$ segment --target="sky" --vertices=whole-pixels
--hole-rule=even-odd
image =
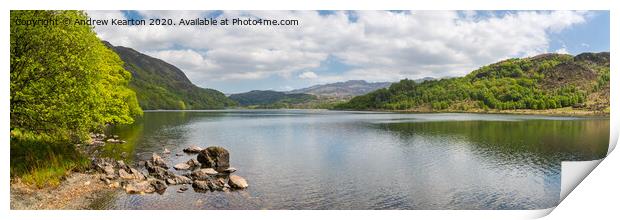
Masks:
[[[208,18],[222,19],[227,18],[297,19],[300,25],[291,26],[95,26],[95,31],[100,38],[118,46],[130,47],[148,55],[161,59],[180,68],[193,83],[201,87],[216,89],[225,93],[236,93],[254,90],[274,90],[283,91],[321,84],[352,80],[365,80],[371,82],[397,81],[404,78],[415,79],[426,77],[436,78],[462,76],[482,66],[508,58],[533,56],[542,53],[564,53],[576,55],[583,52],[609,51],[609,11],[87,11],[92,19],[133,19],[168,18],[176,22],[181,19]]]

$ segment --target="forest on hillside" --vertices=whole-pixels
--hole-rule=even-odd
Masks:
[[[575,56],[563,54],[544,54],[527,58],[518,58],[510,59],[482,67],[462,77],[425,81],[417,84],[414,80],[405,79],[386,88],[364,95],[355,97],[348,102],[337,105],[334,109],[365,110],[399,110],[424,112],[441,111],[463,111],[510,110],[523,109],[540,110],[564,108],[580,109],[597,112],[609,112],[609,81],[610,77],[609,56],[608,52],[600,53],[585,53]]]

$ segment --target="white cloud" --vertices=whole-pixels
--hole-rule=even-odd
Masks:
[[[570,54],[567,49],[566,47],[563,47],[558,49],[554,52],[556,53],[561,54]]]
[[[316,79],[318,77],[316,73],[310,71],[307,71],[302,73],[298,76],[300,79]]]
[[[549,51],[549,34],[561,31],[574,25],[585,22],[587,12],[573,11],[523,11],[499,15],[483,15],[475,12],[433,11],[395,12],[381,11],[337,12],[324,16],[314,11],[224,11],[218,18],[230,18],[250,16],[273,19],[299,19],[300,26],[189,26],[185,27],[141,26],[120,27],[102,26],[94,28],[99,36],[115,45],[128,46],[171,63],[182,69],[195,84],[204,85],[212,81],[225,81],[263,79],[275,75],[290,78],[295,73],[321,67],[328,57],[334,57],[351,68],[335,75],[319,76],[303,73],[299,78],[317,81],[359,79],[374,81],[393,81],[404,78],[437,77],[463,75],[480,66],[510,57],[532,55]],[[177,19],[181,18],[192,19],[209,13],[194,11],[147,11],[138,13],[144,16]],[[123,14],[115,11],[88,11],[92,18],[123,18]],[[357,20],[352,22],[347,13],[354,13]]]

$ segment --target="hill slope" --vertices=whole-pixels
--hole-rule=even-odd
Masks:
[[[369,83],[363,80],[350,80],[345,82],[340,82],[328,84],[316,85],[309,87],[300,89],[292,90],[286,93],[303,93],[310,94],[323,97],[340,98],[349,98],[355,96],[366,94],[373,91],[390,86],[391,82],[385,82]]]
[[[287,94],[287,93],[268,90],[263,91],[259,90],[254,90],[249,92],[229,95],[229,98],[237,102],[243,106],[250,106],[262,108],[286,108],[295,107],[294,105],[308,102],[317,99],[317,97],[313,95],[300,93],[291,94]]]
[[[583,111],[599,113],[609,113],[609,76],[610,72],[608,51],[600,53],[584,53],[576,56],[556,54],[545,54],[527,58],[506,60],[480,68],[463,77],[429,81],[418,83],[411,80],[405,79],[393,84],[389,88],[381,89],[366,95],[356,97],[345,103],[337,105],[335,109],[374,110],[398,110],[428,112],[435,111],[456,111],[521,110],[529,109],[536,110],[557,109],[562,108],[570,112],[575,111]]]
[[[180,69],[162,60],[154,58],[136,51],[130,48],[119,46],[114,46],[106,42],[103,42],[117,53],[125,63],[124,68],[131,72],[133,76],[132,80],[129,85],[136,93],[141,108],[146,110],[161,109],[220,109],[235,105],[236,103],[217,90],[201,88],[193,84]]]

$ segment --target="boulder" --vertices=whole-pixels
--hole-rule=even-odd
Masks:
[[[166,190],[167,186],[167,185],[163,180],[157,179],[150,179],[149,181],[150,183],[154,188],[156,192],[162,192]]]
[[[178,175],[174,175],[174,176],[167,179],[166,178],[166,183],[169,185],[186,184],[191,184],[192,182],[193,181],[189,178],[185,176]]]
[[[198,167],[200,166],[200,163],[197,159],[193,158],[189,160],[185,163],[188,164],[191,168]]]
[[[149,163],[151,162],[147,162],[147,169],[150,175],[158,179],[163,180],[173,177],[174,177],[174,173],[168,170],[158,166],[152,166],[154,165],[149,166]]]
[[[169,179],[171,178],[167,179],[166,178],[166,183],[169,185],[176,185],[177,183],[175,179]]]
[[[229,184],[228,183],[228,178],[225,178],[221,177],[216,179],[218,185],[219,185],[223,188],[220,190],[227,191],[231,188]]]
[[[201,180],[205,180],[210,179],[210,176],[217,175],[218,173],[218,172],[211,168],[204,168],[206,169],[201,169],[193,171],[190,175],[191,178],[192,176],[192,179]]]
[[[151,193],[155,191],[156,190],[154,186],[148,181],[129,181],[131,182],[127,182],[124,186],[124,188],[127,193],[134,194]]]
[[[101,175],[100,178],[100,180],[104,182],[105,184],[109,184],[111,183],[110,179],[107,178],[106,175]]]
[[[116,181],[110,183],[109,182],[108,187],[112,188],[116,188],[120,187],[120,183]]]
[[[134,168],[130,168],[130,172],[129,172],[132,176],[133,174],[134,179],[141,180],[146,179],[145,175],[141,172],[137,170]]]
[[[196,190],[194,191],[202,192],[210,190],[208,183],[208,181],[204,180],[198,180],[193,182],[192,187]]]
[[[192,180],[189,178],[185,176],[176,175],[174,179],[177,185],[178,184],[188,184],[192,183]]]
[[[152,156],[151,161],[154,165],[168,169],[168,167],[165,161],[158,155],[154,153]]]
[[[118,172],[119,177],[122,179],[129,180],[129,179],[133,179],[135,178],[134,175],[130,174],[126,171],[123,169],[119,169]]]
[[[228,184],[233,188],[240,189],[244,189],[248,187],[249,186],[246,180],[243,178],[239,176],[235,175],[230,175],[229,178]]]
[[[113,171],[115,167],[118,167],[117,161],[114,160],[109,158],[96,158],[92,160],[92,166],[97,170],[101,172],[110,174],[114,172],[110,172],[112,169]]]
[[[199,171],[204,173],[208,175],[217,175],[218,173],[217,171],[212,168],[206,168],[204,169],[200,169]]]
[[[218,171],[223,171],[229,168],[229,152],[225,148],[216,146],[212,146],[199,152],[197,159],[201,164],[203,168],[212,168]]]
[[[150,160],[145,162],[145,168],[150,172],[148,173],[153,172],[152,170],[159,168],[160,168],[164,169],[163,168],[156,165],[152,162]]]
[[[229,173],[233,173],[237,170],[235,168],[231,167],[230,167],[226,169],[222,172],[224,173],[231,174]]]
[[[126,165],[123,160],[119,160],[117,161],[116,162],[116,166],[120,169],[122,169],[129,170],[129,166]]]
[[[116,175],[114,167],[111,165],[107,165],[103,167],[103,169],[104,173],[108,176],[112,176],[115,177]]]
[[[183,152],[190,153],[198,153],[203,149],[197,146],[193,145],[187,148],[183,149]]]
[[[186,163],[178,163],[180,164],[176,164],[174,167],[174,169],[179,170],[187,170],[191,168],[191,166]]]
[[[218,180],[212,179],[207,182],[207,184],[212,191],[223,191],[224,187],[224,184]]]

